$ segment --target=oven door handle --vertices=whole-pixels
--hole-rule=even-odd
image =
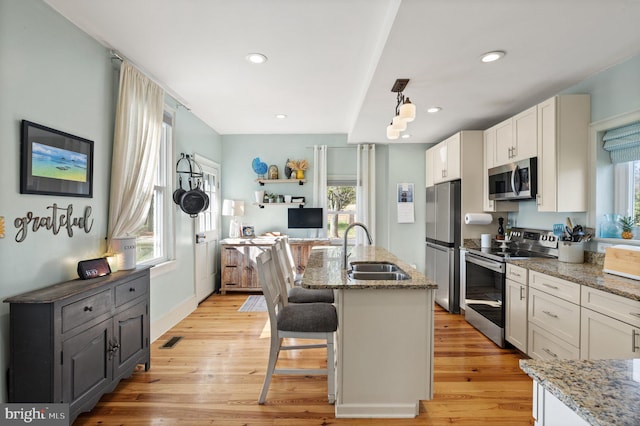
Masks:
[[[500,273],[505,273],[506,268],[504,263],[484,259],[478,256],[468,252],[465,257],[465,261],[488,269]]]

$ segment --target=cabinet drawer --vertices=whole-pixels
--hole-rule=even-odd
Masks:
[[[115,299],[116,307],[123,305],[133,300],[146,295],[147,291],[147,281],[142,277],[118,285],[115,289]]]
[[[517,282],[521,284],[527,284],[527,269],[511,264],[507,263],[506,268],[506,278]]]
[[[529,271],[529,286],[576,304],[580,304],[580,295],[581,285],[534,271]]]
[[[585,286],[582,290],[581,305],[585,307],[613,318],[627,323],[636,327],[640,327],[640,301],[638,301]]]
[[[528,350],[528,354],[531,358],[545,360],[568,359],[579,359],[579,348],[568,343],[547,332],[534,324],[529,323]]]
[[[102,315],[110,312],[112,307],[111,290],[107,290],[102,292],[78,301],[62,307],[62,331],[63,333],[88,322]]]
[[[221,254],[223,257],[222,261],[222,265],[231,266],[242,266],[243,251],[244,251],[243,247],[225,247]]]
[[[537,325],[552,334],[577,347],[579,346],[580,328],[580,308],[579,306],[537,290],[529,288],[529,307],[528,314],[529,322]]]

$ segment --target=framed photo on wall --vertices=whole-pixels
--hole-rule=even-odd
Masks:
[[[33,194],[54,195],[93,198],[93,141],[55,130],[23,119],[21,133],[21,153],[20,194]]]

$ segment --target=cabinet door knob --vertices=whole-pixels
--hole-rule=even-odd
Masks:
[[[136,290],[136,289],[132,287],[130,288],[129,289],[130,292],[135,292]]]
[[[93,310],[92,306],[85,306],[84,309],[85,312],[91,312]]]

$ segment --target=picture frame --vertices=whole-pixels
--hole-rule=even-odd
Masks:
[[[255,231],[254,226],[250,225],[245,225],[243,226],[242,227],[242,237],[249,238],[253,238],[255,235]]]
[[[22,119],[21,130],[20,194],[35,194],[93,198],[93,186],[94,142],[90,140]]]

